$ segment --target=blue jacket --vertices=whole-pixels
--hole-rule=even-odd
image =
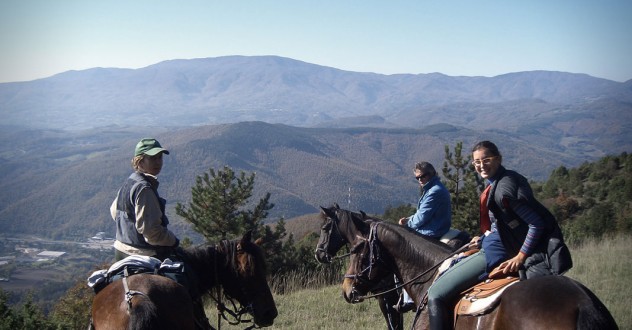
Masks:
[[[438,176],[434,176],[423,187],[424,192],[419,200],[416,213],[409,217],[407,225],[421,234],[435,238],[439,238],[448,232],[451,226],[451,197],[449,192],[445,186],[440,181]]]

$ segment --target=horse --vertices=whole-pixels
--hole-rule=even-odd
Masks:
[[[454,325],[455,329],[618,329],[613,317],[596,295],[579,282],[564,276],[549,275],[517,282],[506,289],[500,294],[499,302],[486,314],[474,316],[457,316]],[[406,289],[418,307],[418,312],[414,322],[414,329],[427,329],[429,325],[427,313],[424,308],[424,296],[437,274],[437,266],[454,252],[449,249],[431,240],[415,235],[404,228],[385,223],[371,223],[369,234],[351,249],[352,255],[342,286],[344,298],[350,303],[359,302],[366,298],[366,293],[379,281],[394,274],[402,280]]]
[[[272,294],[266,280],[266,272],[263,250],[255,243],[251,241],[251,233],[247,232],[240,240],[230,241],[226,240],[215,246],[207,245],[181,250],[178,254],[191,274],[188,288],[167,277],[150,273],[140,273],[114,281],[98,292],[94,298],[92,306],[92,325],[95,330],[118,329],[208,329],[206,316],[194,315],[194,304],[201,304],[201,295],[209,295],[216,300],[224,318],[224,312],[228,312],[240,322],[251,322],[241,318],[249,313],[256,326],[262,327],[271,326],[278,313]],[[231,301],[234,309],[236,305],[233,299],[237,301],[241,307],[237,312],[227,309],[222,302],[222,298]],[[196,306],[202,313],[201,306]]]
[[[367,223],[376,222],[381,222],[381,219],[368,217],[364,212],[357,213],[342,209],[336,203],[328,208],[321,207],[321,217],[324,223],[321,228],[320,235],[315,252],[315,256],[318,262],[323,263],[331,263],[340,249],[347,244],[353,246],[357,244],[359,237],[366,236],[369,230]],[[393,307],[399,300],[399,294],[395,289],[377,297],[379,306],[389,329],[393,330],[398,329],[403,329],[403,318],[401,313]],[[461,232],[453,239],[449,241],[448,245],[453,249],[460,247],[469,241],[469,234]],[[386,278],[375,286],[371,291],[386,291],[386,289],[395,287],[395,278],[392,276]]]

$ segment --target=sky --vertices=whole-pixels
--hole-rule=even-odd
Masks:
[[[621,82],[632,79],[632,0],[413,0],[409,1],[339,0],[242,0],[0,0],[0,82],[30,81],[70,70],[82,70],[96,67],[141,68],[167,60],[215,57],[231,55],[275,55],[349,71],[389,74],[403,73],[420,74],[437,72],[452,76],[493,76],[514,72],[544,70],[580,73]]]

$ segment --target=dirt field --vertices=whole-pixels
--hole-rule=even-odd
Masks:
[[[46,283],[57,282],[64,282],[63,278],[63,274],[61,274],[57,271],[49,269],[37,269],[25,268],[23,269],[17,269],[11,276],[10,281],[4,281],[0,282],[0,288],[6,291],[21,291],[36,288]]]

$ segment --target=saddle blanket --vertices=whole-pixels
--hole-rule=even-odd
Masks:
[[[464,294],[463,299],[460,299],[455,308],[455,317],[458,315],[468,315],[473,316],[485,314],[487,312],[495,306],[501,294],[508,288],[519,281],[519,277],[504,277],[506,278],[495,279],[491,279],[478,284],[462,294]]]
[[[119,261],[110,266],[110,268],[106,270],[99,270],[92,273],[89,277],[87,285],[97,291],[102,288],[114,278],[123,273],[124,269],[127,267],[130,274],[145,273],[150,273],[161,274],[183,272],[183,262],[174,262],[170,259],[166,259],[162,262],[157,258],[145,256],[133,255]]]

